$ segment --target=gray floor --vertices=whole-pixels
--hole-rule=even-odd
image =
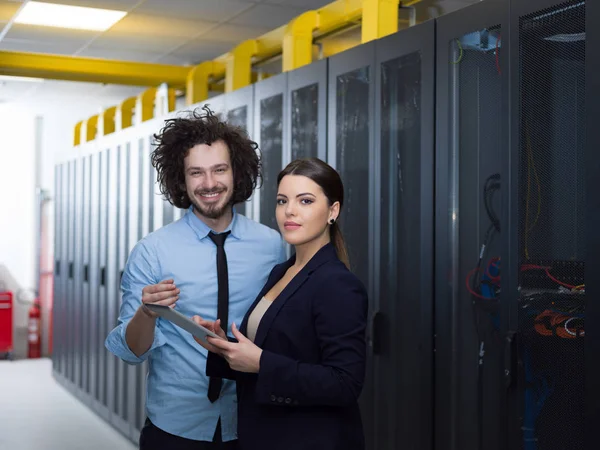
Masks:
[[[111,427],[54,381],[51,372],[51,361],[47,359],[0,361],[0,450],[133,450],[137,447]]]

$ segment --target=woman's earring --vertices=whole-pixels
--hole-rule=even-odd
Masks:
[[[335,219],[331,218],[329,221],[329,224],[332,225],[335,223]]]

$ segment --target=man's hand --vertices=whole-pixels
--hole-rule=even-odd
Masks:
[[[241,333],[233,323],[231,329],[234,337],[239,341],[235,343],[211,337],[207,337],[208,344],[218,349],[218,353],[225,358],[229,365],[232,369],[240,372],[255,373],[259,372],[262,350],[258,347]]]
[[[149,303],[162,305],[172,307],[174,307],[176,302],[179,298],[180,290],[175,285],[173,279],[168,279],[160,282],[159,284],[147,286],[142,289],[142,301],[141,310],[148,316],[152,318],[159,317],[155,313],[146,308],[145,304]]]

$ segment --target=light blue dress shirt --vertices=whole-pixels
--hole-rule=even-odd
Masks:
[[[223,380],[221,395],[214,404],[207,399],[208,379],[205,373],[207,352],[194,341],[191,334],[166,320],[158,317],[152,347],[138,358],[129,348],[125,339],[126,327],[140,305],[143,287],[171,278],[181,291],[175,309],[189,317],[197,314],[210,321],[217,320],[218,290],[216,263],[216,246],[208,236],[211,229],[195,215],[191,207],[182,218],[150,234],[137,243],[130,255],[121,281],[122,301],[117,326],[110,333],[105,342],[106,348],[127,363],[138,364],[149,359],[149,372],[147,378],[146,413],[155,426],[169,433],[194,440],[212,441],[218,419],[221,416],[222,438],[225,442],[237,438],[237,401],[234,381]],[[246,312],[264,285],[272,268],[286,259],[284,244],[278,232],[234,212],[233,220],[227,230],[232,230],[225,242],[229,281],[229,335],[232,321],[239,327]]]

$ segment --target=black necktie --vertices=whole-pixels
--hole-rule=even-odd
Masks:
[[[209,233],[209,237],[217,245],[217,263],[218,285],[218,313],[217,318],[221,320],[221,327],[227,334],[228,318],[228,303],[229,297],[227,261],[224,246],[225,241],[230,231],[219,234]],[[219,397],[222,384],[222,378],[211,377],[209,381],[208,396],[211,403],[215,402]]]

